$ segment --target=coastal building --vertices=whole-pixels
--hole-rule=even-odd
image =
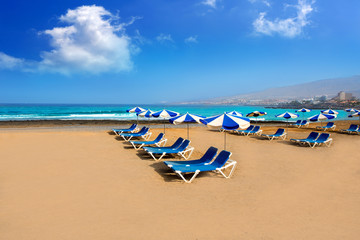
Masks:
[[[347,93],[343,91],[340,91],[338,94],[337,98],[341,101],[347,101],[352,99],[353,98],[352,93]]]

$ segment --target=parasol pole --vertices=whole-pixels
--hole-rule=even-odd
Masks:
[[[165,117],[164,119],[164,135],[165,133]]]
[[[189,139],[189,123],[187,123],[187,139]]]

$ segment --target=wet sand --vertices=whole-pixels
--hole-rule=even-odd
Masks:
[[[217,239],[358,239],[360,234],[360,157],[356,155],[360,142],[360,136],[331,133],[334,143],[330,148],[324,147],[312,149],[291,144],[288,140],[272,142],[255,137],[227,134],[227,149],[233,153],[232,158],[239,162],[232,179],[226,179],[214,173],[202,173],[190,184],[185,184],[162,164],[137,151],[102,128],[48,128],[44,129],[30,128],[24,129],[2,128],[0,132],[0,238],[12,240],[50,239]],[[191,145],[196,147],[192,159],[199,157],[210,145],[223,149],[223,133],[193,126],[190,130]],[[179,136],[186,137],[186,128],[166,129],[166,134],[170,144]],[[312,129],[289,128],[290,137],[306,137]],[[152,129],[153,139],[162,129],[162,125]],[[348,127],[350,122],[335,122],[342,128]],[[275,126],[264,127],[264,132],[274,132]]]

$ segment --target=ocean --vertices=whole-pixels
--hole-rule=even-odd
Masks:
[[[131,120],[137,118],[136,114],[126,112],[127,109],[135,107],[131,105],[118,105],[80,104],[0,104],[0,121],[13,121],[36,120]],[[148,108],[154,111],[160,110],[165,108],[182,114],[187,112],[208,117],[230,111],[237,111],[243,113],[244,115],[255,110],[268,112],[266,116],[257,118],[260,121],[284,120],[275,117],[275,115],[287,111],[295,113],[295,109],[279,109],[267,108],[260,106],[232,106],[192,105],[176,105],[172,106],[156,105],[141,105],[139,107]],[[305,114],[299,113],[301,119],[303,119],[319,113],[321,110],[314,110],[311,112]],[[333,109],[339,112],[338,119],[349,119],[346,112],[338,109]]]

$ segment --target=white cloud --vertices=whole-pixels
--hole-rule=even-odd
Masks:
[[[171,34],[166,34],[162,33],[156,37],[156,40],[162,43],[164,43],[169,42],[174,43],[174,41],[171,36]]]
[[[249,0],[249,2],[253,3],[253,4],[257,2],[260,2],[264,4],[268,7],[272,6],[271,5],[269,1],[267,0]]]
[[[201,3],[210,7],[214,8],[218,7],[216,5],[217,0],[205,0],[201,2]]]
[[[13,57],[12,57],[2,52],[0,52],[0,69],[13,69],[19,67],[23,64],[24,61],[25,60]]]
[[[129,23],[117,24],[112,23],[117,18],[102,7],[93,5],[91,6],[82,6],[72,10],[68,10],[66,14],[61,16],[60,20],[65,23],[69,24],[69,26],[63,27],[57,27],[43,32],[51,37],[51,44],[54,49],[50,51],[40,54],[43,59],[40,63],[40,68],[65,73],[81,71],[96,73],[110,71],[117,71],[115,72],[130,70],[132,66],[130,46],[132,41],[125,33],[125,26],[132,23],[135,19],[134,17]]]
[[[298,3],[295,5],[284,5],[287,7],[293,7],[296,9],[297,15],[294,17],[283,19],[277,18],[273,21],[266,19],[266,12],[261,12],[258,17],[253,23],[254,29],[255,27],[255,32],[266,35],[272,35],[277,33],[282,36],[292,38],[302,34],[304,27],[310,24],[310,22],[308,19],[308,15],[314,10],[312,6],[315,1],[308,2],[307,0],[298,0]]]
[[[151,41],[143,36],[141,34],[139,30],[137,29],[136,28],[134,36],[132,37],[133,41],[134,41],[140,45],[149,44],[151,44]]]
[[[60,21],[67,25],[63,27],[56,27],[52,29],[46,30],[40,33],[50,37],[50,45],[54,48],[49,51],[45,51],[40,54],[42,60],[35,62],[13,58],[4,54],[0,55],[0,62],[7,62],[8,68],[20,65],[22,61],[27,67],[31,65],[31,71],[44,71],[57,72],[67,74],[77,72],[98,73],[111,71],[116,72],[131,70],[133,65],[131,58],[132,54],[138,52],[139,48],[132,43],[132,39],[125,33],[125,28],[139,18],[134,16],[129,22],[123,23],[118,23],[119,17],[112,14],[101,6],[91,5],[93,6],[81,6],[75,9],[69,9],[65,15],[60,16]]]
[[[199,36],[190,36],[183,41],[186,43],[198,43],[197,37]]]

